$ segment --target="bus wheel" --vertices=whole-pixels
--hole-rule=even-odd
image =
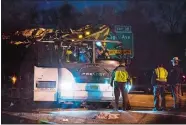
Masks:
[[[103,108],[110,108],[111,103],[109,102],[103,102],[102,107]]]
[[[96,102],[94,106],[96,108],[94,109],[98,109],[102,108],[102,104],[98,102],[97,103]]]
[[[87,110],[97,110],[98,109],[98,105],[96,103],[92,102],[93,103],[89,103],[85,106],[89,109]]]

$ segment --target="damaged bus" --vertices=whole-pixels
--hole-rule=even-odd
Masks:
[[[108,104],[114,99],[113,89],[110,84],[111,73],[115,67],[119,65],[119,61],[121,57],[121,50],[115,48],[122,46],[121,42],[117,41],[105,41],[89,40],[78,42],[68,43],[70,42],[62,42],[57,45],[53,41],[43,42],[37,42],[38,49],[38,65],[34,67],[34,101],[56,101],[64,105],[68,102],[78,104],[80,105],[83,102],[104,102],[104,104]],[[47,60],[43,60],[42,61],[43,57],[48,58]]]
[[[39,28],[40,29],[28,29],[24,31],[18,31],[14,34],[18,37],[14,37],[18,42],[17,38],[22,38],[24,44],[25,40],[27,49],[30,53],[24,56],[28,59],[21,66],[20,76],[23,76],[20,82],[22,86],[23,85],[27,87],[31,85],[33,88],[33,100],[36,102],[57,102],[63,105],[67,103],[71,103],[76,104],[77,108],[82,102],[104,102],[105,106],[108,106],[110,102],[112,102],[114,98],[113,89],[110,84],[111,73],[115,67],[119,65],[119,60],[126,58],[127,55],[132,55],[130,51],[123,49],[123,42],[121,42],[117,39],[114,39],[118,36],[112,36],[113,39],[109,38],[111,33],[109,27],[105,25],[101,25],[93,27],[89,25],[87,25],[81,29],[75,30],[70,30],[70,32],[64,32],[59,30]]]

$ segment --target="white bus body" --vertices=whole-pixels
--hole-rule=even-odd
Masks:
[[[93,48],[92,46],[93,53],[92,58],[92,62],[81,63],[75,62],[62,63],[60,67],[47,67],[35,66],[34,69],[34,101],[56,101],[60,103],[61,102],[77,101],[84,102],[82,101],[99,102],[110,102],[114,99],[113,89],[110,85],[111,73],[115,67],[119,65],[119,62],[111,59],[107,60],[96,61],[96,56],[95,52],[96,48],[95,42],[92,42]]]

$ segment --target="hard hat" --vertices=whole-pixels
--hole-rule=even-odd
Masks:
[[[180,61],[181,61],[178,57],[174,57],[171,61],[171,62]]]

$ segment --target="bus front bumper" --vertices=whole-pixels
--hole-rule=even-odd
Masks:
[[[102,91],[104,92],[96,91],[61,91],[63,92],[59,92],[58,95],[58,102],[66,102],[76,101],[85,102],[83,101],[89,102],[87,101],[94,102],[112,102],[114,99],[113,92],[111,91]]]

